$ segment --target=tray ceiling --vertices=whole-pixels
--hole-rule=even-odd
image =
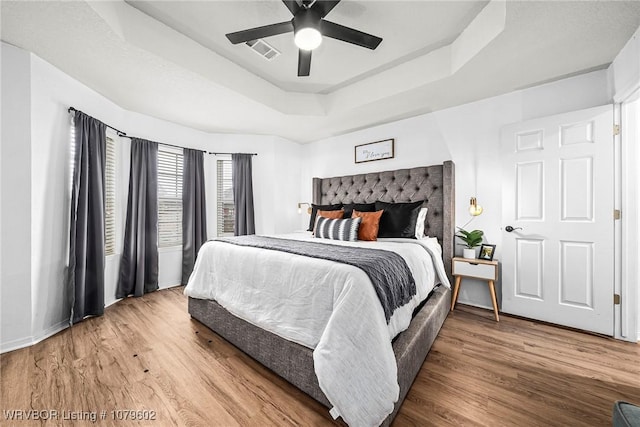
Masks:
[[[33,52],[124,108],[207,131],[277,135],[297,142],[307,142],[508,92],[525,87],[607,67],[640,24],[640,2],[544,1],[367,1],[343,0],[326,19],[382,37],[383,41],[375,52],[326,38],[318,50],[314,52],[310,77],[297,77],[297,52],[290,33],[264,39],[282,54],[268,62],[243,44],[234,46],[224,37],[226,33],[290,19],[291,15],[279,0],[247,1],[146,1],[46,2],[1,1],[2,40]]]

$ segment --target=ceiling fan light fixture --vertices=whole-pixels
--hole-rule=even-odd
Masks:
[[[292,32],[294,33],[294,44],[298,49],[298,77],[306,77],[310,75],[312,51],[320,46],[325,36],[336,40],[370,49],[375,50],[382,41],[382,38],[351,28],[324,19],[342,0],[282,0],[283,4],[293,16],[291,20],[229,33],[225,35],[232,44],[246,43],[251,45],[252,41],[257,48],[261,47],[255,40]],[[272,56],[275,57],[277,51],[273,50]]]
[[[295,32],[294,42],[299,49],[306,50],[313,50],[320,46],[322,42],[322,36],[320,32],[316,29],[312,27],[304,27],[306,28],[301,28]]]
[[[317,48],[322,42],[322,34],[320,30],[321,26],[321,17],[318,12],[313,9],[303,9],[296,13],[292,21],[294,29],[294,42],[297,47],[302,50],[310,51]]]

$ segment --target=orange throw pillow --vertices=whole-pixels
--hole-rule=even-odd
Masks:
[[[331,219],[342,219],[344,214],[344,210],[342,208],[341,210],[331,211],[326,211],[320,210],[317,212],[317,216],[320,216]]]
[[[380,219],[384,211],[382,210],[374,212],[361,212],[354,210],[352,214],[352,218],[362,217],[360,226],[358,232],[358,239],[365,241],[376,241],[379,229]]]
[[[344,212],[343,208],[339,210],[333,211],[328,211],[318,210],[316,218],[316,223],[318,217],[323,217],[331,219],[343,219]],[[314,226],[313,234],[315,234],[315,223]]]

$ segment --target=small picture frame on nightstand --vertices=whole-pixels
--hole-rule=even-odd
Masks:
[[[495,251],[496,245],[486,244],[482,244],[479,252],[478,259],[486,260],[489,261],[493,260],[494,255]]]

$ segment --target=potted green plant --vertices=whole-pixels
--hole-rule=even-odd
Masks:
[[[459,232],[455,236],[459,238],[464,243],[465,249],[463,249],[463,258],[474,259],[476,258],[475,248],[481,244],[483,240],[483,231],[477,230],[467,231],[459,227]]]

